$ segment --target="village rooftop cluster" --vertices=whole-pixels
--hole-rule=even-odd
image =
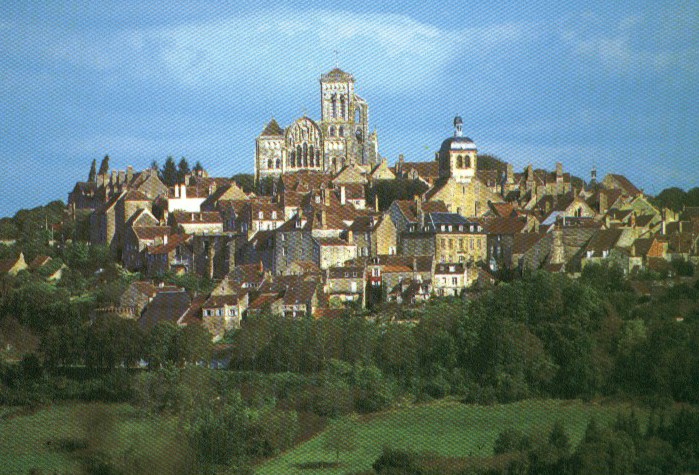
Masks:
[[[137,171],[130,167],[96,175],[93,180],[76,183],[67,200],[72,215],[89,214],[90,244],[107,246],[124,268],[150,279],[132,283],[120,299],[120,306],[97,310],[137,320],[146,329],[165,319],[182,325],[203,324],[217,341],[249,316],[267,312],[291,318],[339,318],[348,307],[359,309],[384,301],[413,306],[430,299],[456,295],[465,298],[495,283],[504,275],[516,275],[540,269],[577,276],[588,263],[615,263],[627,274],[670,269],[672,259],[698,260],[699,210],[687,208],[682,214],[658,208],[623,175],[609,173],[599,181],[593,168],[587,182],[572,177],[559,162],[554,171],[536,169],[531,165],[516,173],[512,165],[491,160],[480,168],[477,146],[463,133],[463,119],[453,118],[453,132],[437,148],[434,161],[410,162],[401,155],[392,167],[378,151],[377,131],[369,132],[367,103],[354,92],[354,77],[336,68],[321,77],[321,120],[317,122],[305,115],[284,129],[272,118],[255,141],[255,181],[270,184],[268,195],[244,190],[230,178],[209,176],[203,169],[187,175],[181,183],[166,187],[155,168]],[[164,273],[204,275],[217,283],[212,293],[194,296],[177,287],[155,283]],[[421,183],[427,191],[379,206],[378,183]],[[25,263],[21,257],[2,263],[3,274],[44,266],[49,262]],[[452,118],[445,118],[447,132]]]

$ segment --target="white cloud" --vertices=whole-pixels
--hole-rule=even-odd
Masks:
[[[610,71],[621,73],[637,73],[682,71],[692,73],[699,72],[699,48],[695,41],[691,42],[682,41],[689,29],[697,29],[695,23],[678,19],[675,29],[670,29],[656,21],[645,19],[639,15],[625,17],[611,25],[594,15],[586,15],[560,29],[561,38],[573,48],[575,52],[584,57],[596,59]]]
[[[353,73],[372,88],[400,92],[413,91],[436,85],[444,68],[458,57],[463,63],[485,58],[496,48],[520,40],[535,30],[532,25],[509,24],[453,30],[444,29],[400,14],[362,13],[322,10],[298,11],[281,9],[259,11],[242,16],[213,21],[130,31],[118,30],[97,35],[92,32],[71,31],[23,26],[24,33],[19,41],[0,48],[0,54],[28,55],[38,61],[53,61],[105,72],[134,75],[143,79],[174,82],[187,87],[225,86],[241,82],[283,87],[305,84],[335,64],[333,50],[339,50],[339,66]]]

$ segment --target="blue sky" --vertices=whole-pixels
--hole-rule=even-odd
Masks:
[[[355,75],[357,92],[370,103],[370,125],[378,130],[380,153],[393,163],[402,152],[408,160],[431,160],[443,139],[451,134],[453,115],[462,114],[465,134],[475,140],[480,152],[496,154],[521,169],[529,163],[551,169],[558,160],[570,171],[586,178],[593,163],[600,173],[623,173],[650,194],[669,186],[699,186],[699,5],[696,1],[608,2],[491,2],[462,0],[442,2],[245,2],[2,2],[0,21],[0,217],[56,199],[65,200],[75,181],[86,179],[91,159],[110,154],[112,167],[146,168],[154,158],[161,163],[169,155],[201,161],[212,175],[223,176],[252,171],[255,138],[272,115],[284,126],[304,113],[319,119],[319,76],[335,66],[334,50],[339,51],[339,67]]]

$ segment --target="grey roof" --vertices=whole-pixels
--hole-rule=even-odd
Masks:
[[[149,329],[161,321],[170,321],[175,323],[188,311],[191,301],[187,291],[171,291],[159,292],[148,305],[145,310],[139,321],[139,325],[145,329]]]

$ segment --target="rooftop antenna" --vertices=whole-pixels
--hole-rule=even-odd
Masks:
[[[339,53],[338,50],[333,50],[333,51],[335,58],[335,68],[339,68],[339,61],[338,57]]]

